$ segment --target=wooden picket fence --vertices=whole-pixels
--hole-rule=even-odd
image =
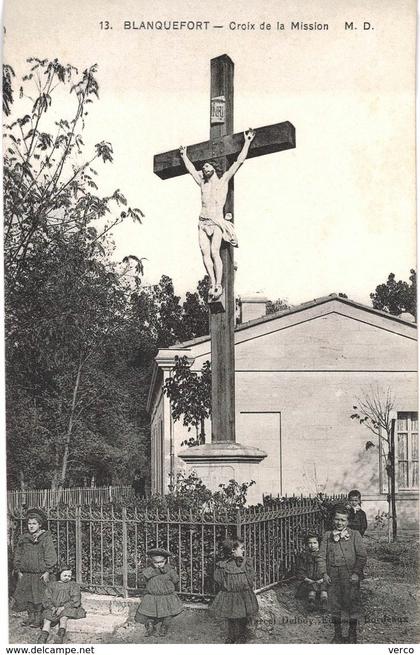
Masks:
[[[109,486],[103,487],[64,488],[60,490],[44,489],[36,489],[20,491],[8,491],[7,495],[8,507],[10,511],[18,510],[23,507],[28,508],[32,507],[47,508],[54,507],[60,504],[62,505],[77,506],[97,504],[97,505],[116,502],[126,502],[134,497],[134,489],[130,486]]]
[[[263,505],[225,512],[205,511],[150,512],[132,503],[125,506],[103,505],[99,507],[91,505],[46,507],[49,528],[55,541],[59,561],[66,561],[72,565],[76,579],[84,589],[94,592],[127,595],[140,594],[142,587],[141,571],[147,566],[147,551],[154,546],[164,547],[172,553],[172,562],[180,574],[178,590],[182,597],[198,600],[209,600],[215,593],[213,580],[215,563],[221,557],[220,546],[223,539],[241,537],[244,541],[246,553],[254,562],[257,590],[262,591],[276,584],[292,573],[296,557],[303,547],[304,536],[309,531],[322,534],[327,516],[325,505],[317,498],[291,497],[293,498],[271,500]],[[19,536],[26,528],[24,508],[9,512],[10,542],[12,551]],[[343,496],[328,497],[328,503],[342,501]]]

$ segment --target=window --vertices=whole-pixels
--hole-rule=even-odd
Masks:
[[[418,467],[418,416],[417,412],[398,412],[397,417],[396,450],[398,490],[407,490],[418,489],[418,480],[419,476]]]

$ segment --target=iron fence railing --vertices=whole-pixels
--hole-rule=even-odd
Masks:
[[[169,549],[173,556],[172,561],[180,576],[178,591],[182,596],[198,600],[209,600],[214,594],[214,567],[221,554],[219,548],[222,541],[228,537],[240,537],[244,540],[246,553],[254,562],[256,577],[256,590],[261,591],[279,582],[292,572],[297,554],[302,550],[304,536],[308,531],[323,532],[326,515],[324,507],[317,498],[293,498],[274,500],[268,504],[234,511],[170,512],[149,512],[134,506],[93,505],[46,508],[49,529],[52,533],[56,546],[59,561],[70,563],[75,573],[75,578],[86,591],[126,595],[142,592],[141,572],[147,565],[147,551],[156,545]],[[26,528],[24,512],[23,508],[9,512],[10,544],[12,551],[19,536]],[[327,500],[338,502],[344,496],[334,496]]]

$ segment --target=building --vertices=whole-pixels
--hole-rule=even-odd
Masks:
[[[384,453],[373,435],[357,420],[351,418],[358,398],[390,390],[394,399],[394,412],[397,419],[396,442],[397,459],[398,511],[400,521],[407,526],[416,524],[418,491],[417,404],[417,326],[406,317],[396,317],[333,294],[272,315],[255,318],[257,311],[265,312],[265,300],[242,300],[243,322],[235,330],[236,438],[241,445],[258,447],[267,453],[267,457],[255,466],[255,484],[250,491],[249,501],[259,502],[263,494],[284,495],[296,494],[337,493],[357,488],[363,493],[365,511],[372,517],[387,510],[387,481],[384,465]],[[210,359],[210,341],[207,336],[160,351],[157,355],[148,402],[152,427],[152,492],[164,494],[177,472],[186,467],[178,455],[182,442],[191,436],[181,422],[172,422],[169,399],[162,393],[162,385],[171,372],[175,356],[187,356],[194,370],[200,370],[204,361]],[[366,449],[368,440],[374,445]]]

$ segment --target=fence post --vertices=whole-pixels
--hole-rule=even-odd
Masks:
[[[237,520],[236,525],[237,539],[241,539],[242,537],[242,526],[241,515],[241,511],[239,508],[237,511]]]
[[[81,511],[81,507],[77,506],[75,509],[75,527],[76,549],[76,560],[75,564],[76,572],[76,582],[80,584],[82,581],[82,534]]]
[[[122,508],[122,551],[123,581],[123,589],[124,597],[128,598],[128,550],[127,527],[127,509],[124,505]]]

